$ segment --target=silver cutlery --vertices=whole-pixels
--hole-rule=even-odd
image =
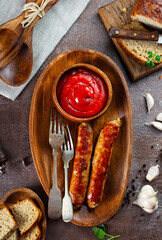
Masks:
[[[65,140],[62,146],[61,147],[62,159],[64,163],[65,177],[65,194],[63,199],[62,210],[62,218],[64,222],[70,222],[73,218],[73,207],[72,200],[69,194],[68,189],[68,172],[69,164],[70,160],[74,157],[74,150],[73,143],[70,131],[68,126],[66,126],[65,131]]]
[[[49,142],[52,148],[53,162],[53,183],[52,187],[50,191],[48,205],[48,217],[52,219],[57,219],[61,217],[62,202],[61,197],[61,192],[57,185],[57,157],[59,148],[60,148],[64,141],[64,125],[62,116],[54,109],[54,131],[52,131],[53,125],[53,110],[51,110],[50,122],[49,133]]]

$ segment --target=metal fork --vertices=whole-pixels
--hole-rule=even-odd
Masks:
[[[54,132],[52,131],[53,121],[53,112],[51,108],[50,124],[49,131],[49,142],[52,148],[53,162],[53,184],[49,194],[48,209],[48,217],[52,219],[57,219],[61,217],[61,192],[58,187],[57,184],[57,157],[59,148],[60,148],[64,141],[64,125],[62,116],[54,109]]]
[[[68,172],[69,164],[70,160],[74,157],[74,150],[73,143],[70,131],[68,126],[66,126],[65,131],[65,139],[64,143],[61,147],[62,159],[64,163],[65,177],[65,195],[63,199],[62,212],[62,219],[66,222],[70,222],[73,218],[73,207],[72,200],[68,192]]]

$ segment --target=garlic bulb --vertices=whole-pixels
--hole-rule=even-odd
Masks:
[[[152,96],[150,95],[152,94],[147,93],[143,96],[147,99],[146,100],[147,105],[148,113],[150,113],[150,111],[154,105],[154,100]]]
[[[161,166],[158,165],[150,167],[146,176],[146,179],[151,182],[152,180],[156,178],[159,174],[159,167]]]
[[[150,126],[151,125],[158,129],[158,130],[162,131],[162,123],[161,122],[153,121],[154,122],[146,123],[144,124]]]
[[[158,207],[158,200],[156,196],[157,195],[157,191],[156,193],[153,188],[149,185],[145,185],[141,190],[137,198],[133,203],[134,204],[135,204],[143,208],[143,210],[147,212],[148,213],[153,213]]]
[[[157,121],[162,121],[162,113],[159,113],[156,118]]]

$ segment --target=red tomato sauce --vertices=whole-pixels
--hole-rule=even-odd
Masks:
[[[58,83],[57,90],[57,94],[58,100],[61,106],[65,111],[73,116],[81,118],[90,117],[91,117],[99,113],[104,107],[106,103],[108,96],[107,87],[105,83],[101,77],[96,73],[93,71],[86,68],[78,67],[79,68],[74,68],[64,73],[64,74],[61,78]]]

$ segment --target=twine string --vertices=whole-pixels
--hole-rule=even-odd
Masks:
[[[23,9],[22,12],[26,11],[24,18],[25,16],[25,18],[21,23],[23,28],[25,28],[29,26],[35,19],[38,15],[41,18],[43,18],[45,14],[44,10],[47,5],[51,0],[42,0],[41,5],[39,6],[34,2],[29,3],[25,4]]]

